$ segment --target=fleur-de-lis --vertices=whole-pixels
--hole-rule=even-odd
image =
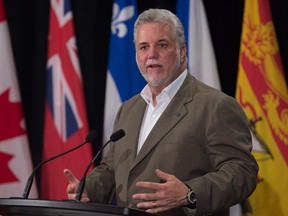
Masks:
[[[134,6],[127,6],[123,8],[120,10],[119,4],[115,3],[113,5],[113,11],[111,27],[112,34],[116,34],[119,38],[124,38],[127,33],[128,29],[125,23],[124,22],[132,18],[134,14]]]

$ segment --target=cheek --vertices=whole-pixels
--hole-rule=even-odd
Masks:
[[[164,64],[164,65],[169,66],[174,65],[176,58],[179,58],[174,54],[176,53],[172,53],[165,55],[165,58],[163,55],[163,59],[162,57]]]
[[[143,58],[141,54],[140,56],[137,52],[136,54],[136,58],[137,62],[141,62]]]
[[[136,55],[136,60],[138,64],[138,66],[142,67],[146,64],[146,60],[144,56],[140,55]]]
[[[142,56],[137,55],[136,58],[136,62],[138,67],[141,72],[142,73],[145,69],[145,64],[146,64],[144,59],[142,58],[140,57]]]

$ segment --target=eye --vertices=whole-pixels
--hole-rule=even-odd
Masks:
[[[149,49],[148,48],[148,45],[141,45],[140,47],[139,45],[139,50],[142,50],[140,51],[144,50],[143,51]]]
[[[167,43],[159,43],[158,46],[160,48],[166,48],[168,46]]]

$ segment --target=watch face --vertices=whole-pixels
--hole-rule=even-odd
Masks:
[[[194,192],[192,191],[191,190],[188,194],[188,200],[190,204],[191,208],[196,208],[196,197]]]

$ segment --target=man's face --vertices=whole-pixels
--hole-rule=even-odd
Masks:
[[[173,34],[172,28],[168,25],[162,23],[155,22],[151,23],[147,23],[140,26],[136,35],[136,60],[139,68],[142,74],[150,86],[159,88],[161,90],[163,89],[176,79],[182,71],[180,67],[180,63],[185,59],[186,53],[186,48],[184,47],[180,49]]]

